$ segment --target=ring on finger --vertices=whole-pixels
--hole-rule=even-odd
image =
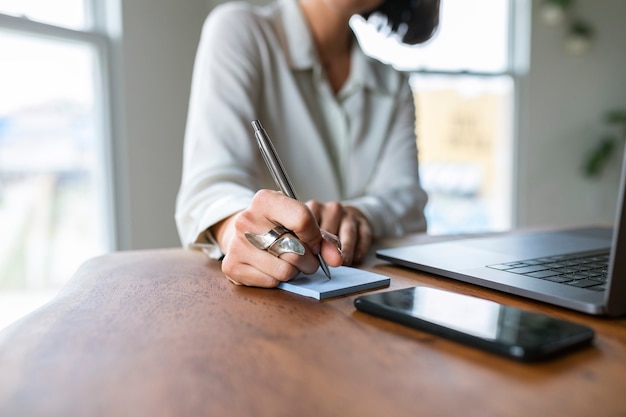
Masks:
[[[282,236],[287,233],[290,233],[290,230],[280,225],[279,225],[264,234],[260,235],[250,232],[245,232],[244,234],[247,240],[254,246],[258,249],[263,250],[267,250],[271,246]]]
[[[298,239],[286,236],[278,238],[267,250],[267,251],[277,257],[279,257],[285,253],[294,253],[301,256],[305,254],[305,247]]]

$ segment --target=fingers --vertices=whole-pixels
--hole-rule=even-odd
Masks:
[[[308,251],[301,255],[294,253],[282,253],[278,257],[265,250],[261,250],[255,247],[249,242],[242,239],[236,239],[231,244],[222,262],[222,270],[229,279],[238,284],[262,287],[276,287],[280,282],[292,279],[301,271],[306,274],[312,274],[317,270],[318,266],[317,258]],[[295,239],[293,235],[289,236]]]
[[[364,215],[356,208],[342,205],[336,202],[322,204],[314,201],[309,201],[307,204],[318,220],[322,229],[334,234],[338,236],[341,243],[341,251],[343,255],[343,265],[350,265],[357,264],[363,261],[366,257],[372,242],[372,231],[368,221]],[[325,260],[328,252],[323,252]]]
[[[224,226],[229,231],[222,231],[220,235],[225,239],[219,243],[225,248],[226,255],[222,262],[222,270],[229,279],[237,284],[264,287],[274,287],[280,283],[294,278],[298,273],[313,274],[319,268],[319,261],[310,246],[317,246],[317,254],[321,250],[322,240],[321,233],[313,215],[305,205],[274,191],[265,190],[257,193],[247,209],[233,216]],[[246,232],[263,236],[278,225],[282,225],[294,233],[284,233],[284,238],[298,239],[297,241],[283,240],[284,245],[298,245],[298,241],[304,245],[304,254],[292,253],[284,253],[276,247],[269,251],[257,247],[246,238]],[[273,236],[272,241],[277,241],[277,237]]]
[[[342,249],[344,256],[344,263],[347,265],[358,264],[364,260],[371,245],[372,241],[372,234],[369,224],[363,215],[355,209],[346,206],[346,213],[340,227],[339,236],[342,242]]]
[[[318,255],[320,253],[329,266],[351,265],[364,261],[372,242],[372,233],[368,221],[358,209],[335,202],[322,204],[312,201],[303,204],[279,192],[268,190],[261,190],[255,194],[248,208],[222,222],[216,236],[226,255],[222,262],[222,270],[229,279],[237,284],[264,287],[274,287],[281,282],[291,280],[300,273],[313,274],[319,269]],[[289,231],[283,234],[297,240],[285,242],[298,246],[298,242],[304,245],[304,254],[271,250],[267,251],[269,244],[279,239],[275,234],[267,234],[274,229],[278,226],[282,226]]]
[[[338,235],[339,228],[344,216],[344,208],[339,202],[331,202],[323,204],[316,201],[310,201],[306,203],[319,223],[320,228],[333,234]]]
[[[250,207],[250,211],[260,214],[273,224],[279,224],[291,230],[305,246],[309,248],[314,256],[321,252],[322,238],[319,226],[315,217],[308,206],[298,201],[286,196],[280,192],[268,190],[260,190],[253,199]]]

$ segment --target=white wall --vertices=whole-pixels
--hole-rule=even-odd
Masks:
[[[118,232],[120,249],[171,247],[180,245],[174,222],[174,205],[181,174],[182,149],[192,69],[202,24],[210,8],[208,0],[121,0],[122,35],[118,87],[122,89],[116,103],[119,107],[116,132],[117,150],[116,170],[120,228]]]
[[[601,133],[603,112],[614,107],[626,107],[626,56],[624,52],[626,0],[578,0],[578,9],[597,29],[597,38],[590,52],[583,56],[568,56],[563,47],[563,29],[542,26],[536,16],[541,0],[533,0],[533,21],[531,41],[530,72],[522,79],[520,133],[517,219],[520,227],[551,224],[564,225],[612,220],[617,174],[616,168],[600,181],[591,181],[581,177],[580,168],[583,155]],[[120,214],[120,249],[133,249],[180,246],[174,222],[174,205],[180,179],[184,130],[193,63],[203,21],[210,9],[222,0],[121,0],[122,8],[121,79],[123,87],[118,105],[122,114],[117,131],[119,141],[117,167]]]
[[[118,0],[120,4],[121,24],[121,39],[117,48],[118,64],[117,69],[118,77],[114,84],[119,91],[114,99],[115,134],[114,146],[115,189],[118,221],[117,246],[120,250],[181,246],[174,222],[175,202],[181,175],[183,142],[193,64],[203,22],[212,8],[225,0]],[[268,0],[251,0],[255,3],[267,3]]]
[[[597,180],[585,179],[580,171],[584,154],[605,131],[603,117],[605,112],[616,107],[626,108],[626,26],[623,21],[626,16],[626,0],[580,0],[575,2],[577,13],[595,27],[596,37],[591,49],[587,54],[580,56],[569,55],[564,48],[564,28],[544,26],[538,15],[542,0],[533,0],[533,10],[529,73],[523,80],[518,163],[519,167],[518,222],[519,226],[568,225],[609,222],[613,220],[621,157],[617,157],[605,176]]]

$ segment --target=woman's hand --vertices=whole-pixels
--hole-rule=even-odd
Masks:
[[[359,210],[353,207],[343,205],[337,202],[321,203],[314,201],[308,201],[307,204],[315,216],[321,228],[326,231],[338,236],[341,243],[341,248],[343,255],[344,265],[351,265],[360,263],[365,259],[372,242],[372,230],[368,220]]]
[[[293,278],[300,272],[311,274],[318,270],[319,263],[316,255],[320,253],[329,266],[340,266],[343,260],[338,241],[328,237],[323,238],[316,218],[307,205],[286,196],[279,191],[260,190],[255,195],[247,209],[228,218],[213,227],[212,232],[226,254],[222,262],[222,270],[229,279],[237,284],[262,287],[274,287],[283,281],[287,281]],[[277,257],[266,250],[258,249],[245,238],[246,232],[262,235],[276,227],[280,224],[294,233],[286,235],[298,238],[305,248],[304,256],[293,253],[284,253]]]

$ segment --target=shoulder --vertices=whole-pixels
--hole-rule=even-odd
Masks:
[[[364,69],[364,77],[366,85],[382,94],[396,97],[405,95],[410,92],[409,74],[398,70],[388,63],[382,62],[377,59],[367,55],[361,50],[360,55],[358,59],[362,62],[360,64]]]
[[[218,30],[224,35],[234,35],[243,31],[249,30],[264,24],[268,21],[268,17],[270,6],[257,6],[247,2],[237,1],[219,4],[209,14],[204,25],[204,30]]]
[[[276,8],[274,2],[264,6],[254,5],[246,2],[236,1],[219,4],[213,9],[206,18],[202,31],[201,40],[201,49],[211,48],[214,54],[230,53],[256,54],[259,48],[263,48],[265,44],[270,43],[269,38],[273,38],[273,18]]]

